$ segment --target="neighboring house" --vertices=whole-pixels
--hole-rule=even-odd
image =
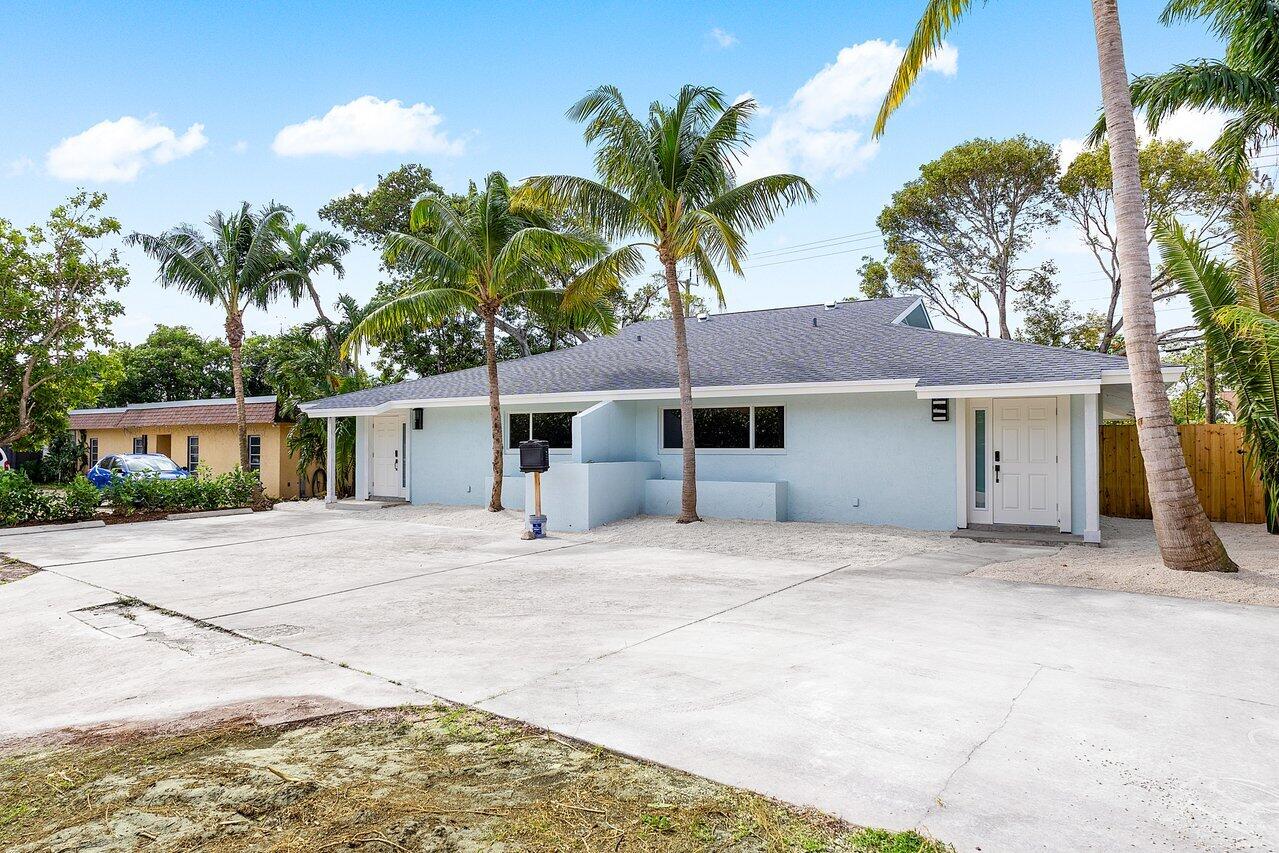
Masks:
[[[200,464],[206,465],[215,473],[223,473],[234,469],[240,462],[235,399],[206,399],[128,405],[123,407],[71,410],[70,426],[87,448],[89,466],[106,456],[119,453],[160,453],[169,457],[180,466],[194,470]],[[258,471],[266,494],[282,498],[295,498],[300,495],[296,459],[286,450],[285,439],[292,423],[278,420],[276,396],[246,397],[246,411],[250,467]]]
[[[982,524],[1032,525],[1070,531],[1099,542],[1098,425],[1103,417],[1128,416],[1132,406],[1129,370],[1124,358],[934,330],[920,298],[899,298],[710,315],[687,319],[694,391],[699,513],[709,517],[874,523],[940,531]],[[552,444],[551,470],[543,476],[543,507],[551,528],[580,530],[639,513],[676,515],[680,499],[680,427],[671,322],[656,319],[626,327],[618,335],[499,364],[507,454],[502,499],[507,507],[531,506],[531,486],[518,471],[517,442],[532,435]],[[311,417],[356,416],[356,497],[403,498],[415,503],[485,504],[492,478],[485,369],[475,368],[308,402],[301,407]]]

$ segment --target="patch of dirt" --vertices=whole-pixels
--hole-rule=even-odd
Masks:
[[[1279,607],[1279,537],[1267,533],[1263,524],[1213,524],[1231,556],[1241,568],[1238,573],[1189,572],[1166,569],[1160,560],[1151,520],[1102,518],[1102,547],[1067,546],[1025,559],[981,567],[969,576],[1164,595],[1230,603]]]
[[[40,571],[38,567],[10,557],[6,554],[0,553],[0,585],[20,580]]]
[[[227,725],[183,734],[160,734],[79,745],[26,749],[0,756],[0,846],[13,851],[92,849],[101,851],[198,849],[208,851],[273,850],[458,851],[682,851],[730,849],[744,851],[945,851],[950,847],[914,834],[860,829],[823,814],[809,811],[469,710],[437,704],[429,707],[354,713],[306,723],[275,726]]]

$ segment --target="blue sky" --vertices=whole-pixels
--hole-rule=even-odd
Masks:
[[[765,108],[754,129],[761,142],[754,168],[785,166],[811,178],[822,197],[753,237],[757,253],[869,231],[890,194],[946,148],[973,137],[1030,134],[1055,144],[1085,135],[1100,102],[1089,4],[1041,0],[979,4],[952,35],[947,60],[926,75],[877,148],[868,147],[870,102],[877,105],[893,47],[910,37],[921,1],[832,3],[331,4],[325,3],[201,4],[0,4],[7,31],[0,61],[0,216],[20,225],[39,220],[77,185],[104,190],[126,230],[155,232],[180,222],[201,222],[213,209],[277,200],[290,205],[302,221],[321,226],[314,212],[328,200],[406,162],[423,162],[452,190],[497,168],[512,177],[551,172],[590,174],[589,152],[563,111],[587,90],[605,81],[620,86],[636,110],[690,82],[717,85],[730,97],[749,91]],[[743,280],[728,280],[729,310],[823,301],[853,293],[861,255],[880,251],[873,234],[815,249],[759,256]],[[1130,72],[1139,73],[1221,51],[1200,26],[1160,27],[1161,2],[1124,1],[1121,8]],[[218,312],[156,285],[153,265],[133,250],[124,250],[133,274],[117,335],[139,341],[158,322],[187,324],[206,334],[221,333]],[[1063,233],[1038,248],[1059,261],[1064,294],[1094,308],[1105,294],[1090,259]],[[365,299],[376,285],[376,257],[358,249],[344,281],[323,281],[326,297],[345,290]],[[309,315],[283,304],[247,318],[253,331],[275,331]],[[1189,116],[1181,125],[1189,135],[1211,140],[1212,118]],[[1160,319],[1163,326],[1185,321],[1175,306]]]

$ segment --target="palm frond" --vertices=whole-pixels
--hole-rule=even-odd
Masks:
[[[343,356],[367,342],[376,342],[383,336],[394,332],[404,327],[425,328],[436,325],[466,310],[473,310],[477,303],[476,295],[468,291],[454,288],[425,287],[412,289],[385,302],[359,321],[342,344],[341,351]]]
[[[877,116],[872,133],[872,138],[877,139],[883,135],[888,118],[904,101],[926,63],[936,55],[949,31],[968,10],[971,0],[928,0],[911,40],[907,47]]]

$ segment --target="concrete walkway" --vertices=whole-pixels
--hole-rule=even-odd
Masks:
[[[956,542],[950,551],[901,555],[871,568],[601,544],[582,539],[522,542],[510,534],[435,527],[402,515],[299,511],[17,536],[3,550],[48,570],[0,589],[0,677],[11,689],[0,692],[0,740],[55,729],[266,703],[281,717],[323,707],[368,707],[444,697],[872,825],[922,828],[964,850],[1276,849],[1279,838],[1279,610],[965,577],[973,568],[1023,553],[1008,547]],[[174,613],[115,601],[129,597]]]

